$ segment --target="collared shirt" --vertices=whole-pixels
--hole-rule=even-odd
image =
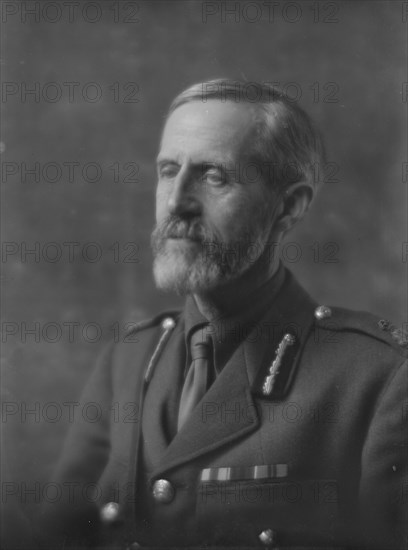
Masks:
[[[239,303],[239,309],[235,309],[233,314],[220,317],[210,322],[199,310],[193,296],[188,295],[184,311],[185,321],[186,373],[191,362],[190,343],[192,334],[201,329],[204,337],[209,333],[213,344],[215,373],[218,375],[234,351],[239,345],[250,333],[253,327],[263,316],[271,306],[282,286],[285,276],[285,269],[281,263],[277,271],[268,281],[258,288],[243,302]]]

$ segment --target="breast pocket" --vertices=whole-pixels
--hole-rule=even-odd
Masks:
[[[281,479],[274,477],[261,479],[249,479],[209,480],[200,482],[197,500],[197,515],[203,530],[211,530],[219,541],[231,543],[231,541],[243,544],[258,544],[263,533],[272,533],[278,544],[292,545],[319,544],[331,544],[336,538],[338,511],[338,488],[336,480],[298,480],[285,477]]]

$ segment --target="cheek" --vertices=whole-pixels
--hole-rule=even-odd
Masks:
[[[234,240],[235,237],[242,238],[243,234],[250,233],[255,227],[259,228],[259,224],[266,229],[272,222],[272,216],[270,199],[262,196],[256,197],[243,194],[242,196],[226,198],[226,200],[216,201],[212,205],[208,205],[208,213],[207,218],[210,222],[217,230],[224,240]]]
[[[161,221],[167,214],[167,195],[162,188],[158,186],[156,192],[156,200],[155,207],[156,217],[156,221]]]
[[[238,197],[229,197],[207,202],[206,211],[207,224],[211,224],[224,239],[230,240],[235,234],[239,233],[243,225],[247,225],[249,214],[251,207],[249,201],[244,197]]]

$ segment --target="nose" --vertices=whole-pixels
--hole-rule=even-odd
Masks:
[[[198,191],[193,178],[187,167],[183,167],[174,179],[171,185],[167,203],[169,214],[176,215],[195,216],[201,213],[201,203],[198,195]]]

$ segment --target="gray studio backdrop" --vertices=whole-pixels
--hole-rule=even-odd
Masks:
[[[76,401],[99,351],[109,341],[123,339],[127,324],[180,303],[176,297],[160,295],[153,286],[149,240],[154,215],[155,157],[166,109],[175,93],[195,82],[222,76],[277,83],[312,115],[327,139],[329,168],[327,182],[308,217],[286,240],[284,260],[319,302],[376,312],[401,327],[406,321],[406,164],[406,16],[403,1],[286,2],[116,1],[86,2],[2,2],[3,87],[2,182],[3,203],[2,250],[3,286],[2,314],[3,384],[6,405],[2,428],[7,443],[10,491],[21,502],[21,482],[42,484],[48,479],[68,426],[66,402]],[[21,517],[15,514],[8,543],[19,539]],[[34,497],[27,497],[25,511],[35,509]]]

